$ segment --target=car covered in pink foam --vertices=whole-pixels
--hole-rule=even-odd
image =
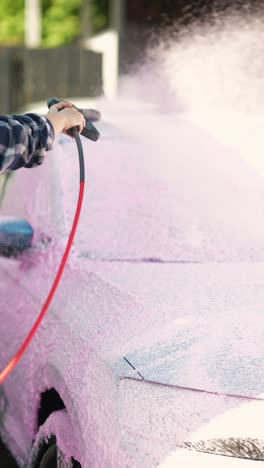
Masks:
[[[70,258],[47,316],[23,358],[1,387],[1,436],[21,467],[40,468],[66,467],[99,468],[126,468],[220,466],[246,466],[264,459],[264,367],[263,324],[264,302],[264,226],[263,210],[264,190],[263,179],[237,154],[194,126],[184,116],[131,113],[117,117],[120,131],[98,124],[103,137],[95,144],[83,139],[87,179],[83,211]],[[62,136],[42,166],[34,170],[21,170],[2,178],[1,199],[1,222],[9,216],[25,220],[35,233],[30,247],[15,255],[12,250],[0,257],[1,319],[0,360],[2,368],[16,352],[35,320],[52,284],[67,241],[78,195],[78,163],[75,142]]]

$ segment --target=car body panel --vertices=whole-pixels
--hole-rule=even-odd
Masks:
[[[54,430],[61,448],[82,463],[82,468],[138,468],[161,465],[176,448],[192,441],[208,440],[214,437],[261,437],[260,425],[253,424],[253,420],[262,415],[263,402],[219,395],[215,395],[177,388],[184,385],[210,391],[256,397],[261,395],[263,378],[261,328],[263,296],[262,264],[264,227],[259,204],[264,194],[262,179],[232,152],[208,137],[208,148],[201,147],[194,155],[193,145],[202,145],[204,134],[185,119],[164,116],[167,126],[164,134],[150,137],[150,129],[143,126],[145,120],[152,129],[158,122],[158,116],[141,115],[133,128],[134,115],[126,117],[132,128],[121,140],[107,138],[95,145],[83,140],[87,167],[87,186],[82,215],[70,258],[47,316],[22,360],[3,386],[7,407],[1,433],[21,465],[26,464],[38,429],[37,419],[41,393],[53,387],[65,403],[70,428],[67,432],[59,414],[48,419],[42,433]],[[4,258],[0,260],[0,278],[4,325],[0,345],[1,361],[5,363],[17,350],[37,316],[48,294],[64,251],[75,210],[79,182],[76,147],[71,140],[61,137],[42,167],[32,171],[20,170],[10,178],[2,206],[2,215],[20,216],[29,221],[34,230],[33,247],[16,259]],[[250,424],[246,421],[249,413],[252,418]]]
[[[96,261],[93,267],[95,272],[111,282],[115,286],[132,295],[144,303],[144,310],[141,321],[149,326],[139,334],[139,319],[135,316],[133,339],[129,346],[135,350],[125,356],[146,379],[172,385],[192,386],[217,392],[245,395],[256,397],[263,392],[263,335],[262,330],[264,291],[263,284],[263,264],[246,263],[230,264],[198,264],[122,263],[102,262]]]

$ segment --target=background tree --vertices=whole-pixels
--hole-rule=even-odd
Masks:
[[[0,45],[15,45],[23,43],[24,37],[24,0],[0,0]]]
[[[42,28],[43,46],[57,46],[70,43],[80,34],[80,11],[82,0],[42,0]]]
[[[78,39],[81,35],[81,16],[87,0],[41,0],[42,14],[42,45],[46,47],[53,47],[68,44]],[[0,46],[24,44],[24,26],[25,4],[24,0],[0,0]],[[91,27],[92,33],[97,33],[108,25],[108,6],[109,0],[90,0],[91,6],[90,12],[91,16]]]
[[[96,33],[107,27],[109,23],[109,0],[98,0],[95,1],[91,0],[92,7],[91,14],[93,30],[93,33]]]

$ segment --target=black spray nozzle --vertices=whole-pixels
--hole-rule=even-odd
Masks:
[[[86,124],[81,133],[83,136],[93,141],[97,141],[100,136],[100,134],[93,124],[92,121],[96,121],[100,120],[101,115],[98,111],[92,110],[80,109],[73,105],[79,112],[83,114],[85,118]],[[48,108],[49,108],[55,104],[57,104],[64,100],[58,99],[60,98],[52,97],[54,98],[49,98],[47,101]]]

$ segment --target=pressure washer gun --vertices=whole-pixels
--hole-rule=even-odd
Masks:
[[[85,118],[86,123],[81,133],[83,136],[95,142],[97,141],[100,136],[100,134],[93,124],[94,123],[91,122],[100,120],[101,115],[99,114],[101,113],[95,110],[78,109],[74,104],[73,107],[81,113]],[[49,108],[53,105],[58,103],[62,101],[62,100],[55,97],[48,99],[47,104]],[[68,134],[72,134],[72,130],[68,130]]]

